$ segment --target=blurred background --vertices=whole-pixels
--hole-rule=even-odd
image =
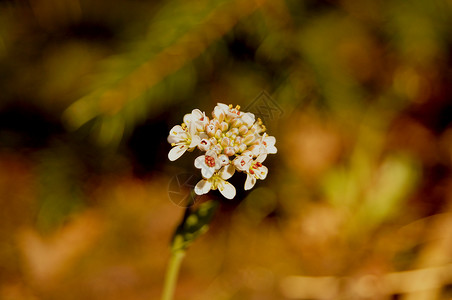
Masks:
[[[182,122],[183,115],[198,107],[209,115],[217,102],[237,105],[262,117],[270,135],[276,136],[278,153],[268,158],[269,176],[251,191],[243,192],[244,176],[233,176],[239,195],[229,202],[215,191],[206,196],[222,201],[208,232],[191,246],[183,262],[175,299],[262,299],[452,299],[452,1],[448,0],[255,0],[146,1],[142,0],[2,0],[0,8],[0,299],[159,299],[169,252],[169,240],[185,209],[172,203],[168,193],[171,180],[180,173],[200,174],[193,164],[196,153],[189,153],[170,164],[166,138],[171,127]]]

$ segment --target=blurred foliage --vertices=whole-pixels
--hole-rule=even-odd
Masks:
[[[168,164],[166,137],[170,128],[195,107],[209,113],[217,101],[238,105],[262,117],[270,134],[277,137],[278,154],[266,160],[269,177],[247,193],[242,188],[245,178],[234,179],[238,194],[234,201],[222,201],[208,232],[188,248],[175,297],[182,299],[450,299],[452,282],[452,97],[452,2],[447,0],[354,0],[226,0],[168,1],[0,0],[0,202],[0,299],[157,299],[160,295],[171,235],[185,211],[168,200],[169,181],[176,174],[197,172],[189,153],[173,164]]]

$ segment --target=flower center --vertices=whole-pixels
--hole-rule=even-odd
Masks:
[[[263,166],[262,165],[260,162],[256,162],[254,163],[250,166],[249,173],[253,175],[254,175],[255,171],[252,169],[257,169]]]
[[[205,161],[206,165],[210,167],[214,167],[215,165],[215,158],[211,156],[207,156],[206,154],[205,159]]]

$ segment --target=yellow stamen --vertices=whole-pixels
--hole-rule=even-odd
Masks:
[[[236,107],[236,110],[240,110],[240,106],[238,104]]]
[[[173,146],[177,145],[175,143],[171,143],[171,146],[175,147]]]
[[[229,104],[229,108],[232,109],[233,105],[231,104]]]

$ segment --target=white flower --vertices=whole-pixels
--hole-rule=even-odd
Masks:
[[[210,190],[214,190],[218,189],[225,198],[229,199],[233,199],[236,194],[236,190],[234,186],[225,180],[230,178],[234,173],[235,169],[233,165],[229,164],[228,166],[223,167],[216,173],[208,179],[204,179],[198,182],[194,189],[196,194],[201,195],[208,193]]]
[[[186,126],[183,127],[179,125],[175,125],[170,131],[170,133],[167,139],[168,141],[173,147],[168,154],[168,158],[172,161],[176,160],[183,155],[186,151],[194,148],[200,143],[201,139],[199,136],[192,131],[188,130]]]
[[[225,166],[231,163],[230,162],[230,161],[228,156],[224,154],[223,154],[219,156],[218,159],[220,163],[221,166]]]
[[[247,171],[252,161],[252,157],[246,155],[242,155],[237,157],[234,159],[233,163],[236,169],[240,171]]]
[[[217,106],[215,106],[214,110],[212,113],[213,118],[217,119],[220,123],[224,120],[225,117],[227,112],[228,112],[229,108],[226,104],[221,103],[217,103]]]
[[[251,189],[255,184],[257,179],[259,179],[263,180],[267,177],[268,171],[267,167],[263,166],[262,163],[265,159],[267,155],[265,154],[261,154],[254,160],[250,160],[252,161],[247,164],[248,169],[246,170],[247,174],[247,180],[246,178],[244,189],[247,190]]]
[[[275,137],[271,136],[268,136],[265,132],[263,135],[258,142],[258,143],[248,148],[251,152],[252,151],[254,157],[256,157],[260,155],[261,154],[273,154],[277,153],[277,149],[275,146],[276,141]]]
[[[210,149],[211,143],[209,139],[203,138],[198,145],[198,148],[202,151],[208,151]]]
[[[191,114],[186,114],[184,117],[184,122],[188,127],[193,126],[197,131],[202,132],[206,130],[206,127],[209,123],[209,119],[205,114],[205,112],[203,112],[198,109],[193,109]]]
[[[276,154],[277,152],[277,148],[275,147],[276,139],[274,136],[268,136],[267,133],[264,133],[263,135],[260,143],[266,148],[268,154]]]
[[[221,166],[222,161],[218,158],[217,154],[215,151],[209,150],[211,151],[207,151],[205,155],[200,156],[196,158],[194,164],[196,168],[201,169],[202,176],[205,178],[209,178],[213,176],[213,175],[217,170],[221,168],[222,164]]]
[[[252,126],[254,124],[255,120],[255,115],[251,113],[247,112],[249,113],[243,113],[241,117],[241,120],[245,123],[248,128]]]

